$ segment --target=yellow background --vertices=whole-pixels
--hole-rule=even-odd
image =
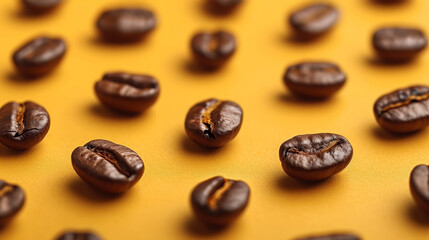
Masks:
[[[108,239],[290,239],[304,235],[341,231],[353,232],[367,239],[427,239],[429,234],[429,218],[418,211],[409,193],[408,180],[410,172],[415,165],[429,163],[428,130],[404,137],[395,137],[380,129],[373,116],[372,105],[380,95],[400,87],[429,81],[429,54],[425,51],[417,61],[403,65],[384,65],[376,60],[370,46],[371,35],[377,27],[392,25],[417,26],[429,33],[429,0],[409,0],[406,4],[380,5],[368,0],[331,0],[342,11],[340,22],[330,34],[316,42],[302,43],[293,41],[286,23],[287,14],[308,1],[296,0],[246,0],[237,12],[229,16],[213,16],[206,11],[202,0],[147,0],[137,1],[103,0],[67,0],[54,14],[34,18],[23,14],[17,0],[0,0],[0,102],[32,100],[44,106],[50,114],[52,123],[49,133],[39,145],[25,152],[14,152],[0,146],[0,178],[21,185],[27,194],[27,201],[21,213],[8,225],[0,229],[0,239],[52,239],[65,229],[91,229]],[[107,197],[88,187],[72,169],[70,156],[73,149],[95,138],[107,139],[129,147],[140,155],[147,167],[142,179],[127,193],[119,197]],[[352,143],[355,153],[350,165],[341,173],[322,183],[310,185],[293,181],[283,172],[278,156],[278,149],[282,142],[296,135],[331,131],[343,135]],[[211,231],[194,219],[189,206],[190,191],[199,182],[216,175],[247,181],[251,188],[251,198],[247,210],[237,222],[223,231]],[[211,97],[236,101],[244,110],[244,124],[236,139],[221,149],[205,150],[190,142],[185,134],[183,124],[186,113],[194,103]],[[105,72],[118,70],[151,74],[160,79],[161,95],[156,104],[141,116],[125,117],[111,112],[100,106],[93,92],[93,85]],[[329,60],[338,63],[349,77],[345,87],[330,100],[316,103],[299,101],[291,97],[283,86],[281,78],[287,66],[303,60]],[[104,8],[128,5],[146,6],[156,12],[160,24],[144,43],[130,45],[110,45],[98,40],[94,25],[97,16]],[[40,80],[28,81],[17,75],[10,60],[12,52],[24,42],[40,34],[63,36],[69,47],[66,57],[56,71]],[[199,71],[190,65],[189,40],[197,30],[215,30],[220,28],[232,31],[238,39],[238,51],[225,68],[211,74]]]

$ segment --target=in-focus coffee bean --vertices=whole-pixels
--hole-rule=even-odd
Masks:
[[[407,28],[391,27],[389,28],[383,28],[378,30],[374,33],[372,41],[373,47],[380,58],[389,61],[406,61],[410,60],[414,58],[427,47],[427,40],[424,34],[421,30],[414,28]]]
[[[50,11],[55,8],[60,4],[61,4],[62,0],[21,0],[21,1],[26,9],[27,10],[32,13],[43,13],[49,11]]]
[[[0,179],[0,225],[3,225],[9,222],[22,208],[25,202],[25,194],[23,190],[19,186],[8,183]]]
[[[408,133],[423,129],[424,128],[429,125],[429,87],[422,85],[416,85],[394,91],[386,94],[377,99],[373,109],[375,117],[380,126],[389,131],[395,133]]]
[[[96,24],[98,30],[101,35],[105,40],[115,42],[133,42],[141,40],[150,32],[156,27],[157,23],[156,17],[152,11],[146,9],[138,8],[120,8],[104,11],[99,17]]]
[[[283,78],[284,83],[292,93],[298,96],[309,98],[325,98],[331,96],[341,88],[346,83],[346,76],[336,64],[324,62],[304,62],[289,67],[286,72]]]
[[[19,72],[24,75],[31,77],[37,77],[48,74],[50,72],[60,63],[64,56],[66,52],[67,48],[66,43],[61,38],[39,37],[26,43],[14,52],[12,59],[14,64]]]
[[[50,118],[48,113],[45,108],[31,101],[27,101],[23,103],[9,102],[0,108],[0,143],[10,148],[18,150],[27,149],[39,143],[46,135],[50,127]]]
[[[81,147],[76,148],[72,154],[72,164],[74,169],[79,176],[90,185],[105,192],[115,194],[124,192],[128,190],[142,177],[144,170],[144,166],[143,162],[137,153],[127,147],[105,140],[93,140]]]
[[[238,7],[243,1],[244,0],[208,0],[208,2],[212,8],[218,11],[223,12],[228,12]]]
[[[94,233],[87,231],[78,231],[80,232],[72,231],[67,231],[69,232],[65,232],[56,238],[56,240],[102,240],[102,238],[98,236]]]
[[[130,113],[139,113],[145,110],[154,104],[158,98],[160,91],[159,83],[154,77],[146,75],[133,74],[121,72],[114,73],[106,73],[101,80],[95,83],[95,92],[98,98],[105,106],[118,111]]]
[[[196,217],[207,224],[220,226],[229,224],[238,218],[242,213],[248,204],[250,195],[250,189],[246,183],[242,181],[223,178],[224,177],[217,176],[200,183],[193,190],[191,196],[191,205]]]
[[[236,50],[236,40],[233,34],[225,31],[218,31],[213,33],[206,32],[202,32],[194,35],[191,41],[191,50],[195,60],[198,64],[204,67],[209,68],[218,68],[226,63],[234,54]]]
[[[351,234],[328,234],[330,235],[313,236],[301,238],[297,238],[296,240],[361,240],[361,238],[355,235]]]
[[[411,172],[409,184],[412,196],[419,207],[429,215],[429,167],[428,165],[418,165]]]
[[[308,5],[292,13],[289,18],[289,22],[296,34],[298,38],[306,39],[310,39],[318,37],[328,31],[335,26],[339,18],[339,11],[333,6],[328,4],[322,3],[318,3],[316,4]]]
[[[298,135],[284,142],[280,147],[279,154],[283,169],[290,177],[301,180],[313,181],[317,181],[325,179],[343,170],[350,162],[352,158],[353,152],[352,146],[346,138],[340,135],[329,133],[320,133],[318,134]]]
[[[234,102],[230,101],[221,101],[217,99],[210,99],[198,103],[192,107],[188,112],[185,121],[185,129],[187,134],[191,140],[200,145],[206,147],[221,147],[233,139],[238,133],[241,127],[243,118],[243,112],[240,106]]]

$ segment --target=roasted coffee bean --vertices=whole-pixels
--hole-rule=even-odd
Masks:
[[[373,46],[379,57],[385,60],[390,61],[405,61],[410,60],[416,57],[422,50],[426,48],[427,44],[427,40],[424,34],[421,30],[412,28],[400,28],[394,27],[392,28],[383,28],[375,32],[372,40]]]
[[[0,142],[6,146],[13,149],[20,150],[27,149],[39,143],[46,135],[50,127],[50,118],[48,113],[45,108],[31,101],[28,101],[23,103],[11,102],[4,105],[0,110]]]
[[[223,31],[219,31],[212,33],[203,32],[195,35],[194,36],[191,41],[191,49],[194,57],[197,63],[204,67],[211,68],[217,68],[223,65],[232,57],[236,50],[236,40],[234,36],[230,33]]]
[[[207,180],[197,185],[192,192],[191,197],[191,205],[196,217],[207,224],[220,226],[229,224],[239,217],[246,207],[249,201],[250,194],[250,190],[247,184],[243,181],[227,179],[219,176]]]
[[[230,11],[234,9],[240,5],[243,1],[244,0],[208,0],[209,3],[212,8],[217,11],[226,12]]]
[[[325,98],[331,96],[341,88],[346,83],[346,76],[337,65],[331,63],[321,62],[306,62],[291,66],[290,65],[285,74],[283,80],[288,89],[294,94],[300,96],[310,98]]]
[[[302,238],[298,238],[295,240],[360,240],[361,238],[355,235],[351,234],[330,234],[332,235],[314,236]]]
[[[159,95],[160,89],[158,82],[155,78],[147,75],[141,75],[118,72],[116,73],[108,73],[104,75],[101,81],[96,82],[95,87],[95,92],[99,100],[106,106],[112,109],[129,113],[139,113],[145,110],[154,104]]]
[[[328,4],[319,3],[317,4],[309,5],[291,14],[289,18],[289,22],[292,27],[295,31],[296,35],[300,38],[309,39],[317,37],[325,33],[329,30],[334,27],[337,22],[339,18],[339,11],[334,7]]]
[[[319,134],[299,135],[292,138],[283,143],[280,148],[279,153],[281,163],[284,170],[290,177],[297,179],[311,181],[317,181],[325,179],[343,170],[348,165],[352,158],[353,152],[352,146],[347,139],[340,135],[328,133],[321,133]]]
[[[241,107],[237,104],[231,101],[222,101],[215,99],[210,99],[198,103],[192,107],[187,114],[185,122],[185,130],[190,139],[196,143],[205,147],[221,147],[233,139],[238,133],[242,125],[243,113]]]
[[[33,13],[41,13],[49,11],[53,9],[59,5],[62,1],[63,0],[21,0],[21,1],[26,9],[30,12]]]
[[[410,187],[411,193],[415,201],[420,208],[428,214],[429,214],[429,166],[425,165],[417,165],[412,171],[410,177]]]
[[[424,128],[429,125],[429,86],[418,85],[416,86],[412,86],[407,88],[399,89],[381,96],[374,104],[374,114],[376,119],[380,126],[389,131],[395,133],[407,133],[416,131]]]
[[[8,223],[22,208],[25,202],[25,194],[23,190],[19,186],[7,183],[7,182],[0,180],[0,225]]]
[[[98,19],[96,24],[99,31],[103,38],[108,41],[119,42],[133,42],[141,40],[150,32],[156,27],[157,21],[155,16],[153,12],[149,10],[145,9],[137,8],[120,8],[104,11]]]
[[[65,43],[62,39],[58,38],[42,37],[38,37],[28,42],[18,49],[13,55],[13,61],[16,67],[21,74],[31,77],[36,77],[44,75],[50,72],[60,63],[66,52],[67,47]]]
[[[144,170],[144,166],[143,162],[136,152],[124,146],[105,140],[93,140],[81,147],[76,148],[72,154],[72,163],[73,167],[79,176],[90,185],[98,189],[108,193],[123,193],[129,189],[142,177]]]
[[[55,239],[58,240],[102,240],[102,238],[101,238],[94,233],[88,232],[75,232],[69,231],[71,232],[65,232]]]

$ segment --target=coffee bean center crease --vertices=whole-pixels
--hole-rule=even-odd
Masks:
[[[291,153],[303,155],[309,156],[310,155],[320,155],[324,153],[329,151],[337,145],[341,143],[340,142],[339,140],[334,140],[325,148],[320,151],[316,152],[317,153],[312,153],[306,152],[296,148],[292,147],[287,149],[286,153]]]
[[[208,205],[211,210],[214,211],[218,209],[218,203],[219,201],[222,197],[231,187],[231,181],[227,179],[224,179],[225,182],[223,186],[215,191],[209,198],[208,201]]]
[[[383,108],[381,112],[383,113],[388,111],[389,110],[396,108],[398,108],[404,106],[413,102],[418,102],[429,99],[429,93],[425,93],[427,94],[416,96],[414,95],[410,96],[404,101],[392,104],[389,105]]]
[[[120,162],[117,160],[115,154],[103,149],[98,149],[93,146],[90,146],[90,145],[86,147],[91,151],[100,156],[104,159],[108,161],[115,166],[116,169],[123,174],[128,177],[132,176],[131,175],[124,166],[121,166]]]

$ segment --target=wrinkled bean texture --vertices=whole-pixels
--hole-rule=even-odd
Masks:
[[[361,238],[355,235],[351,234],[329,234],[331,235],[316,236],[301,238],[295,239],[298,240],[360,240]]]
[[[23,190],[19,186],[8,183],[0,179],[0,226],[5,224],[9,222],[22,208],[25,202],[25,194]]]
[[[225,31],[218,31],[213,33],[203,32],[197,34],[192,38],[191,43],[191,50],[195,60],[198,64],[204,67],[209,68],[218,68],[225,64],[234,54],[236,50],[237,46],[236,40],[233,34]]]
[[[410,177],[409,185],[411,192],[412,195],[415,201],[420,208],[428,214],[429,214],[429,166],[427,165],[417,165],[412,171]]]
[[[43,13],[49,11],[50,11],[55,8],[62,3],[62,0],[21,0],[22,4],[24,5],[25,9],[32,13]]]
[[[102,240],[102,238],[101,238],[94,233],[88,232],[75,232],[69,231],[71,232],[66,232],[57,237],[56,240]]]

